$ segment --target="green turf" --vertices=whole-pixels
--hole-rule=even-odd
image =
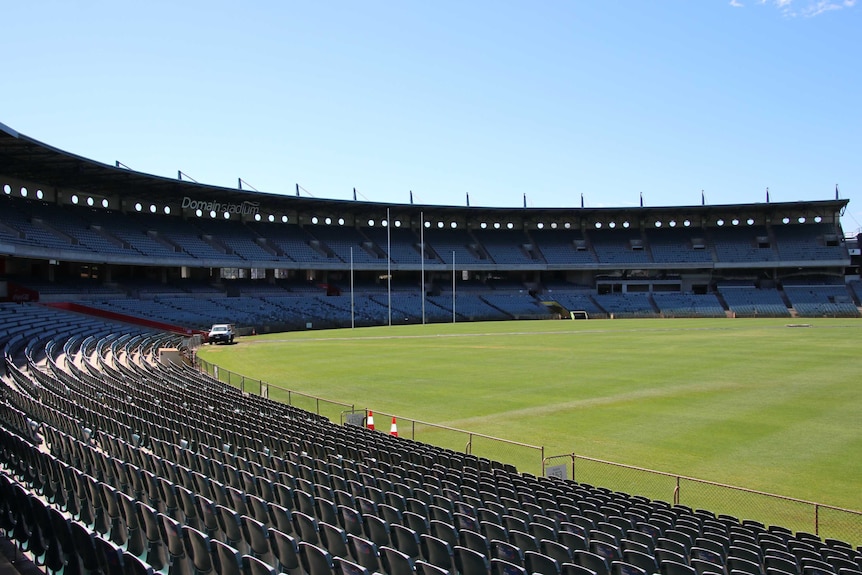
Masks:
[[[498,322],[385,327],[281,334],[242,338],[238,345],[201,348],[199,356],[228,369],[280,386],[378,411],[544,447],[546,455],[577,454],[858,510],[862,473],[862,368],[859,346],[862,324],[857,320],[803,320],[812,327],[788,327],[789,320],[625,320]],[[518,468],[535,474],[540,470],[535,453],[519,453]],[[607,482],[625,481],[629,471],[605,469]],[[462,438],[440,434],[440,443],[463,450]],[[669,489],[664,478],[654,478],[663,493]],[[376,422],[388,430],[389,420]]]

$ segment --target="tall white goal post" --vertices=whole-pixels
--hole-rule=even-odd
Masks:
[[[575,310],[570,312],[570,316],[572,320],[588,320],[589,318],[588,312],[584,310]]]

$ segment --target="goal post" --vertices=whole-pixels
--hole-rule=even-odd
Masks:
[[[584,310],[575,310],[570,312],[570,316],[572,320],[588,320],[589,318],[588,312]]]

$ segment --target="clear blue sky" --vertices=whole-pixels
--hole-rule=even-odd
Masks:
[[[351,199],[354,186],[361,200],[407,203],[411,189],[418,204],[464,205],[468,192],[472,206],[521,206],[526,193],[528,206],[575,206],[614,207],[637,205],[641,192],[646,206],[700,204],[702,189],[709,204],[764,201],[767,186],[772,201],[834,199],[835,187],[851,202],[842,224],[848,233],[862,227],[862,2],[851,0],[587,0],[537,2],[492,0],[374,1],[6,2],[2,9],[0,123],[61,149],[112,165],[117,159],[135,170],[174,178],[179,169],[201,183],[235,187],[239,177],[261,192],[293,194],[296,182],[316,198]]]

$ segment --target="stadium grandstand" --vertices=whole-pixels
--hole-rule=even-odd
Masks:
[[[680,207],[516,209],[390,204],[268,195],[152,176],[76,157],[0,126],[0,339],[4,356],[0,371],[0,535],[14,548],[13,561],[48,574],[165,575],[372,575],[862,575],[862,553],[846,542],[552,477],[535,477],[499,462],[328,420],[316,414],[235,389],[199,372],[185,360],[195,332],[219,321],[261,331],[402,323],[569,317],[573,311],[590,318],[663,317],[859,317],[858,242],[845,237],[839,221],[847,200]]]
[[[5,299],[74,304],[118,317],[137,317],[201,331],[219,320],[233,322],[240,330],[257,332],[400,323],[567,317],[581,311],[580,317],[855,317],[859,316],[858,271],[851,255],[858,254],[858,239],[845,237],[839,221],[848,200],[834,199],[805,202],[624,208],[493,208],[392,204],[273,195],[152,176],[92,161],[60,151],[3,127],[0,131],[0,186],[0,271]]]

